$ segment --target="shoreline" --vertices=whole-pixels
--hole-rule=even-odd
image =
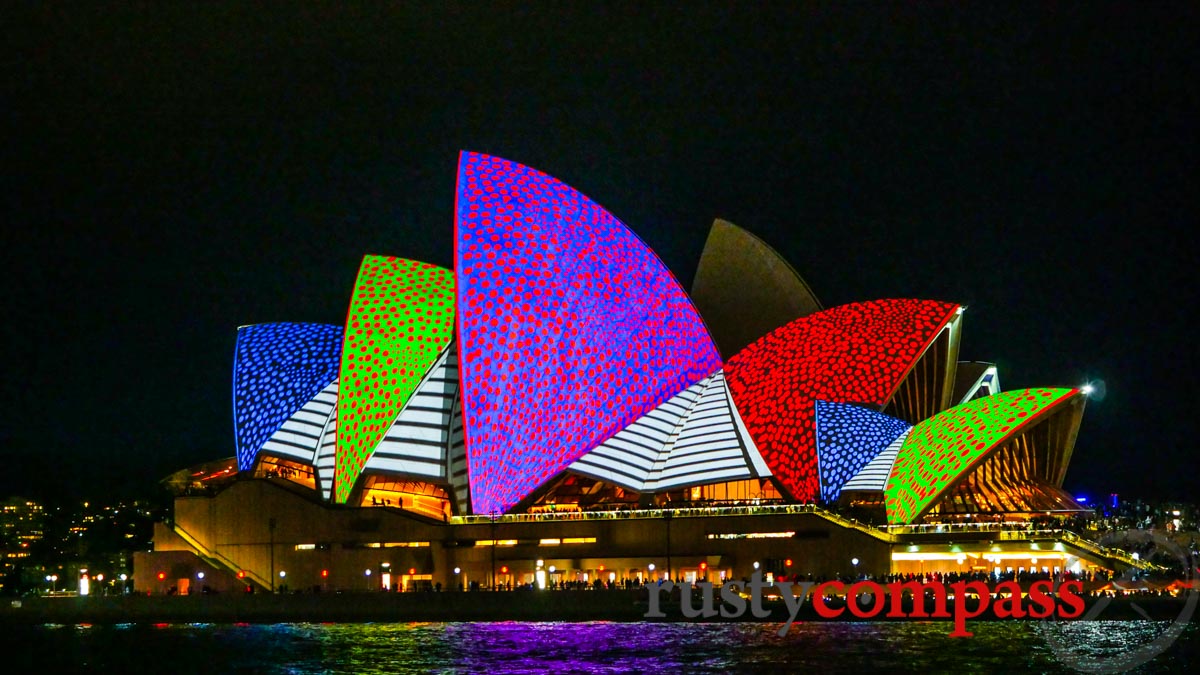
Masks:
[[[0,624],[241,623],[490,622],[517,621],[544,622],[584,622],[588,621],[725,623],[732,622],[787,622],[790,614],[782,601],[765,601],[762,607],[771,614],[760,620],[747,611],[740,617],[687,618],[683,615],[678,594],[662,598],[661,610],[665,618],[647,618],[648,595],[645,589],[631,590],[580,591],[432,592],[394,593],[257,594],[170,596],[31,597],[6,599],[0,607]],[[1185,596],[1115,596],[1097,618],[1101,620],[1174,620],[1185,607]],[[953,618],[888,617],[883,614],[862,620],[845,613],[839,618],[821,618],[807,599],[796,616],[796,621],[815,622],[936,621],[951,623]],[[981,615],[967,621],[1041,621],[1034,618],[998,618],[990,607]],[[1085,597],[1084,616],[1101,598]],[[912,615],[912,601],[907,597],[902,605],[905,615]],[[832,609],[844,605],[844,600],[830,602]]]

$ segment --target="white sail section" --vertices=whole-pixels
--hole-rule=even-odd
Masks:
[[[447,476],[452,406],[458,394],[458,365],[456,351],[452,342],[442,353],[417,387],[365,464],[363,472],[383,473],[442,483],[447,482]]]
[[[469,480],[461,396],[457,396],[454,401],[451,413],[450,424],[448,459],[448,474],[457,508],[458,514],[470,514]]]
[[[956,404],[962,404],[975,399],[995,394],[1001,392],[997,367],[993,365],[989,365],[983,371],[975,382],[960,399]]]
[[[312,459],[312,463],[317,474],[318,486],[324,499],[329,501],[332,492],[336,458],[336,436],[337,418],[335,405],[333,411],[330,415],[321,435],[321,440]],[[330,386],[335,397],[337,393],[337,381],[335,380]]]
[[[908,437],[912,430],[911,427],[894,440],[881,452],[840,488],[842,493],[857,491],[883,491],[900,448]]]
[[[655,492],[711,483],[767,477],[770,473],[734,407],[723,372],[719,370],[670,399],[580,458],[569,467],[571,471],[616,484],[640,492]]]
[[[289,459],[312,465],[319,446],[325,426],[336,409],[337,391],[337,381],[334,380],[284,422],[280,428],[268,438],[258,453]]]

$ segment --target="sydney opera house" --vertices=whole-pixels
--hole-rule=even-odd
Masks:
[[[137,585],[144,590],[250,587],[339,590],[449,588],[743,577],[758,569],[772,575],[845,575],[927,571],[1113,569],[1132,561],[1049,522],[1089,514],[1062,487],[1087,397],[1073,387],[1002,391],[993,364],[959,360],[965,307],[940,300],[882,299],[825,308],[793,268],[763,241],[730,223],[716,220],[702,254],[690,295],[633,231],[588,198],[545,174],[503,159],[463,152],[458,170],[453,271],[396,256],[367,255],[359,268],[344,325],[277,323],[245,326],[237,330],[232,390],[236,456],[181,471],[167,480],[177,493],[173,521],[157,527],[154,551],[135,558]]]

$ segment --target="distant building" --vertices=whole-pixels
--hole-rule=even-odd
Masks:
[[[42,504],[22,497],[12,497],[0,503],[0,593],[4,590],[8,578],[32,556],[32,548],[45,538],[45,528],[46,514]]]
[[[157,530],[154,553],[134,558],[139,588],[195,590],[197,570],[206,569],[203,586],[311,589],[615,582],[663,578],[745,577],[757,568],[779,575],[880,574],[937,570],[1062,570],[1130,563],[1037,521],[1092,513],[1061,489],[1087,397],[1075,387],[1001,391],[993,364],[958,361],[964,307],[952,302],[910,299],[873,300],[824,309],[793,269],[765,243],[723,220],[714,224],[690,298],[654,253],[622,223],[584,196],[549,176],[506,160],[464,152],[459,163],[454,272],[410,259],[364,256],[343,326],[285,323],[251,325],[238,329],[234,375],[235,458],[178,472],[167,480],[177,491],[174,522]]]

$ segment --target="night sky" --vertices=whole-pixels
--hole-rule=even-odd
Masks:
[[[451,267],[456,153],[469,148],[533,166],[584,192],[632,227],[688,288],[711,221],[721,216],[759,235],[791,262],[827,306],[882,297],[926,297],[968,304],[961,358],[997,362],[1004,388],[1105,383],[1106,397],[1089,403],[1065,488],[1080,493],[1193,499],[1200,485],[1196,460],[1194,233],[1199,80],[1192,47],[1200,34],[1196,4],[1057,5],[972,3],[969,10],[887,3],[756,6],[692,5],[668,9],[594,3],[373,6],[355,11],[303,2],[301,8],[123,7],[55,9],[39,3],[4,10],[0,91],[4,282],[0,494],[100,497],[137,492],[190,463],[232,455],[231,371],[236,326],[269,321],[343,322],[359,260],[366,253],[399,255]]]

